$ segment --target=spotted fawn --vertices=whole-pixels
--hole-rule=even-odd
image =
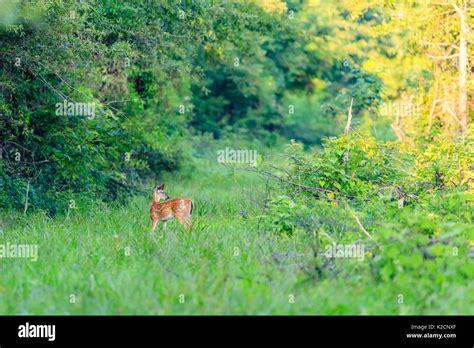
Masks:
[[[168,201],[169,197],[167,193],[163,191],[164,187],[164,184],[154,186],[152,200],[150,208],[150,215],[152,222],[151,234],[155,231],[158,222],[163,220],[163,229],[166,230],[166,225],[168,221],[176,217],[180,223],[187,229],[191,226],[191,216],[194,205],[192,200],[179,197]],[[162,198],[165,202],[159,202]]]

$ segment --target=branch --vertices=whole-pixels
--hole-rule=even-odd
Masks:
[[[233,169],[238,170],[244,170],[257,173],[274,179],[280,182],[286,183],[300,188],[309,191],[315,191],[323,193],[329,192],[333,192],[334,193],[333,191],[316,187],[304,185],[302,184],[296,183],[280,177],[269,172],[252,168],[250,167],[238,167]]]
[[[28,180],[27,185],[26,195],[25,200],[24,212],[22,213],[25,215],[27,211],[28,207],[28,200],[30,185],[30,180]]]
[[[428,53],[425,54],[430,58],[435,59],[451,59],[455,58],[459,56],[459,54],[455,54],[447,56],[435,56]]]
[[[347,124],[344,131],[344,134],[347,135],[350,129],[352,116],[352,112],[353,100],[354,100],[352,97],[351,102],[348,112]]]
[[[5,141],[5,143],[9,143],[14,145],[24,150],[25,151],[27,151],[31,153],[32,151],[19,144],[12,141],[7,141],[9,140]]]
[[[448,3],[442,3],[434,2],[430,2],[429,5],[433,5],[444,6],[449,6],[452,4]]]
[[[438,94],[438,79],[436,79],[435,86],[434,96],[434,100],[433,100],[429,115],[428,126],[428,134],[431,130],[431,129],[433,122],[433,116],[438,102],[437,98]]]
[[[425,41],[421,41],[420,44],[430,46],[438,46],[449,47],[453,48],[457,50],[459,50],[459,47],[451,43],[436,43]]]
[[[445,108],[449,113],[460,125],[464,130],[467,130],[467,128],[459,119],[454,112],[450,107],[448,103],[444,102],[446,103],[443,105]]]
[[[346,208],[354,218],[355,219],[357,224],[361,230],[363,234],[373,241],[378,245],[373,237],[369,234],[360,221],[360,220],[354,212],[346,202]]]
[[[464,12],[460,10],[460,9],[455,3],[451,3],[451,4],[457,13],[462,17],[464,16]]]

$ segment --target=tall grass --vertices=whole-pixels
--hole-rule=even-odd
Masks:
[[[182,196],[194,199],[196,208],[191,229],[187,232],[175,221],[170,222],[165,233],[159,225],[155,234],[151,236],[148,211],[150,196],[135,197],[125,206],[98,205],[85,209],[79,206],[68,214],[51,219],[44,214],[28,212],[26,216],[4,212],[0,243],[37,244],[39,249],[37,263],[27,259],[0,259],[0,314],[166,314],[170,315],[225,314],[439,314],[472,313],[472,305],[467,305],[470,290],[466,287],[442,294],[430,294],[429,303],[408,298],[403,304],[397,303],[397,284],[378,283],[366,276],[336,274],[318,278],[301,269],[300,264],[311,250],[307,234],[296,234],[292,237],[270,234],[260,223],[258,216],[263,210],[267,184],[264,180],[249,173],[227,169],[211,161],[202,160],[194,172],[186,176],[172,176],[165,178],[166,190],[171,197]],[[358,260],[340,260],[356,269]]]

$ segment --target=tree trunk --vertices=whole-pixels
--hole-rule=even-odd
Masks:
[[[459,102],[458,109],[459,117],[461,125],[461,132],[464,132],[467,128],[468,119],[467,96],[467,78],[468,60],[467,53],[468,55],[467,47],[468,25],[466,21],[467,5],[463,10],[459,12],[461,30],[460,30],[459,53]]]

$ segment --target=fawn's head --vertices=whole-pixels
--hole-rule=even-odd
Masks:
[[[169,199],[169,197],[167,193],[163,191],[164,187],[164,184],[160,184],[162,185],[156,185],[153,189],[153,200],[157,202],[161,201],[159,200],[161,199],[165,200]]]

